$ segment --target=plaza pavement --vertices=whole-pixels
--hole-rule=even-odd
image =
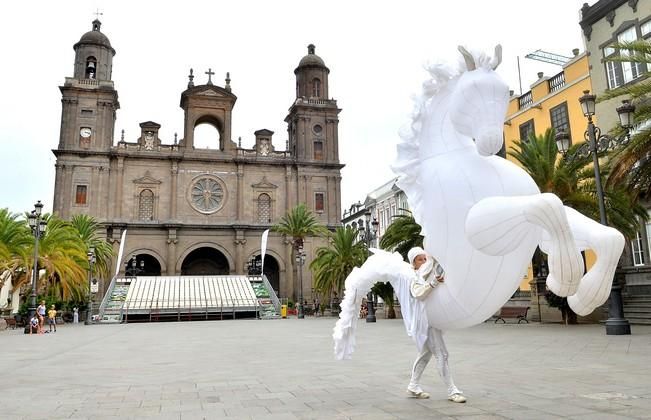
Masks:
[[[602,325],[565,326],[549,324],[486,324],[446,334],[454,380],[470,399],[465,405],[448,402],[433,360],[424,374],[423,387],[433,395],[429,400],[406,399],[405,390],[416,351],[400,320],[380,320],[375,324],[359,323],[357,348],[352,361],[338,362],[333,359],[331,333],[335,318],[309,318],[302,320],[246,320],[87,326],[70,324],[59,326],[57,333],[34,337],[10,330],[0,332],[0,419],[110,419],[135,418],[190,419],[447,419],[550,419],[554,418],[597,419],[651,418],[651,327],[633,326],[632,336],[606,336]]]

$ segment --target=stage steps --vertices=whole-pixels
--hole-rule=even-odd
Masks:
[[[257,276],[250,276],[249,279],[258,300],[260,308],[259,311],[259,315],[261,319],[276,319],[280,318],[280,303],[273,289],[265,277]]]
[[[624,317],[632,324],[651,325],[651,295],[632,295],[632,296],[623,296],[624,304]]]
[[[109,296],[101,314],[101,318],[100,322],[105,323],[112,323],[121,322],[122,318],[122,309],[130,286],[131,280],[130,278],[124,278],[120,279],[116,279],[114,286],[109,292]]]

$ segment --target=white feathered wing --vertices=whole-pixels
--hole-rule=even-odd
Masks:
[[[415,275],[414,271],[410,265],[404,261],[399,253],[391,253],[377,249],[370,249],[373,253],[361,267],[355,267],[346,280],[343,300],[340,305],[341,311],[333,333],[335,358],[339,360],[350,359],[355,348],[355,332],[357,324],[359,308],[362,300],[376,282],[390,282],[401,305],[401,311],[408,335],[414,338],[420,350],[427,338],[428,323],[423,302],[417,301],[411,297],[409,289]]]

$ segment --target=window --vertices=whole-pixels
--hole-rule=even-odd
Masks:
[[[150,221],[154,220],[154,193],[149,189],[145,189],[141,191],[139,196],[138,219],[145,221]]]
[[[621,62],[612,62],[606,61],[604,62],[608,83],[609,89],[613,89],[630,82],[640,77],[646,70],[646,65],[643,63]],[[633,26],[617,35],[616,42],[621,43],[637,41],[638,37],[637,32],[637,27]],[[613,58],[618,52],[620,57],[626,57],[630,55],[629,51],[625,49],[617,50],[612,47],[608,46],[603,48],[603,54],[605,58]],[[648,22],[639,27],[642,34],[649,30]]]
[[[524,123],[519,126],[520,138],[521,142],[527,142],[529,139],[530,135],[535,135],[534,121],[532,119]]]
[[[323,142],[321,141],[314,141],[313,146],[314,144],[314,160],[323,160]]]
[[[82,205],[86,205],[87,203],[87,186],[85,185],[77,185],[76,188],[75,204]]]
[[[257,202],[257,219],[259,223],[265,223],[263,224],[271,223],[271,198],[267,193],[263,193],[259,195]]]
[[[565,102],[555,107],[550,109],[550,115],[551,125],[557,133],[563,131],[570,135],[570,130],[567,103]]]
[[[624,79],[624,83],[627,83],[641,76],[643,72],[642,67],[642,63],[621,62]],[[637,40],[637,36],[636,27],[632,27],[618,35],[617,40],[619,43],[628,42],[632,42]],[[620,54],[622,57],[626,57],[630,55],[629,50],[622,49],[624,50],[620,50]]]
[[[650,34],[651,34],[651,20],[648,21],[643,23],[640,27],[640,31],[642,36],[645,37]]]
[[[96,77],[96,68],[97,62],[96,58],[92,56],[87,58],[86,63],[85,78],[88,79],[95,79]]]
[[[638,231],[635,238],[631,241],[631,245],[633,260],[633,265],[637,266],[644,265],[645,263],[644,255],[644,251],[642,245],[642,240],[640,232]]]
[[[318,192],[316,193],[315,194],[315,211],[321,213],[324,211],[324,193],[322,192]]]
[[[321,85],[320,79],[316,78],[314,78],[312,82],[312,96],[315,97],[320,97]]]

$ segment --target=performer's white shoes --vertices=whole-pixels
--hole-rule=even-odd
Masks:
[[[457,403],[464,403],[467,401],[466,397],[459,393],[456,393],[449,396],[448,395],[448,400]]]
[[[422,399],[426,399],[430,398],[430,394],[422,391],[413,391],[409,389],[407,389],[407,393],[410,398]]]

